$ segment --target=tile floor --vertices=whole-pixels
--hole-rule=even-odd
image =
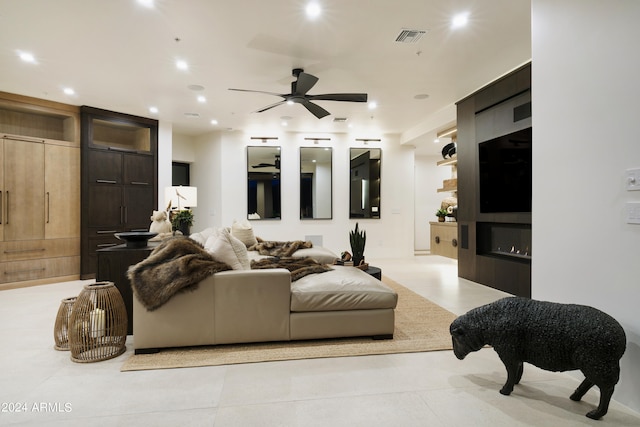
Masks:
[[[227,366],[120,373],[120,366],[132,352],[130,344],[124,355],[108,361],[84,364],[70,362],[68,353],[53,350],[53,326],[60,299],[78,294],[85,282],[78,281],[0,292],[0,404],[0,425],[93,426],[333,426],[597,426],[640,426],[640,415],[613,401],[608,414],[599,423],[583,416],[596,405],[599,395],[597,389],[591,390],[580,403],[567,399],[580,380],[568,374],[544,372],[527,364],[522,382],[509,397],[498,394],[507,373],[493,350],[484,349],[459,362],[450,351],[422,353],[264,363]],[[418,256],[406,259],[378,259],[374,264],[382,268],[384,274],[457,314],[461,314],[474,307],[494,300],[505,295],[492,289],[458,278],[456,262],[436,256]]]

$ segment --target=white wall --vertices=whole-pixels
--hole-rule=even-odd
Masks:
[[[640,226],[625,223],[625,202],[640,201],[640,192],[627,192],[623,184],[626,168],[640,167],[640,151],[638,117],[640,58],[632,44],[640,38],[640,27],[637,22],[640,12],[640,2],[636,0],[532,0],[532,49],[533,163],[533,236],[532,295],[537,299],[586,304],[599,308],[615,317],[625,329],[628,342],[621,364],[621,378],[613,398],[640,412],[640,257]]]
[[[437,189],[443,187],[443,179],[451,179],[451,166],[445,166],[438,167],[437,162],[443,159],[441,156],[415,156],[415,163],[415,250],[430,250],[430,221],[437,221],[435,214],[436,210],[440,208],[441,203],[443,199],[452,195],[450,192],[443,193],[438,193]]]
[[[338,253],[344,250],[349,250],[348,231],[354,228],[356,221],[348,219],[349,181],[349,148],[365,146],[346,134],[330,134],[333,151],[333,220],[299,220],[299,146],[316,146],[312,142],[303,140],[306,135],[295,133],[282,133],[277,141],[267,144],[281,146],[282,220],[252,221],[255,232],[260,237],[271,240],[291,240],[302,239],[308,235],[323,235],[323,245]],[[193,148],[195,161],[192,166],[192,185],[198,186],[198,207],[194,209],[195,223],[193,229],[197,231],[210,226],[230,226],[234,220],[245,219],[247,215],[246,146],[264,144],[250,140],[251,136],[240,132],[215,132],[197,138]],[[414,222],[414,164],[413,147],[400,146],[398,136],[389,135],[383,137],[381,142],[368,144],[371,148],[382,147],[382,160],[381,219],[359,219],[359,225],[367,231],[366,257],[413,256],[414,242],[413,226]],[[176,137],[173,145],[190,145],[189,138]],[[183,146],[173,150],[180,151],[190,149]]]
[[[158,132],[158,205],[157,210],[165,210],[166,206],[164,198],[164,189],[167,187],[172,185],[172,173],[171,164],[173,156],[173,147],[172,124],[167,122],[160,122]]]

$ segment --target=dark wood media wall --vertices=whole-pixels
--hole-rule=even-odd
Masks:
[[[484,142],[531,127],[531,65],[530,62],[457,103],[458,201],[458,229],[459,237],[458,260],[458,273],[460,277],[520,296],[531,297],[531,212],[521,212],[481,211],[479,145]],[[488,241],[493,235],[496,240],[502,239],[502,243],[495,243],[496,247],[491,248]],[[509,239],[509,232],[513,235],[514,243],[504,239]],[[504,194],[507,199],[514,195]]]

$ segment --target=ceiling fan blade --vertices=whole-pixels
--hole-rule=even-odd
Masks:
[[[329,94],[311,95],[307,96],[307,99],[312,100],[342,101],[353,102],[367,102],[368,95],[364,93],[337,93],[335,94]]]
[[[283,94],[265,91],[252,90],[242,89],[230,88],[227,90],[235,91],[248,92],[255,93],[259,93],[272,95],[281,97],[285,98],[284,97],[288,96],[287,94]]]
[[[301,104],[310,112],[315,115],[318,119],[320,119],[331,114],[328,111],[316,104],[312,103],[305,99]]]
[[[278,106],[286,102],[286,100],[284,100],[267,106],[255,111],[255,113],[260,113],[266,111],[270,109]]]
[[[302,72],[301,71],[295,84],[295,91],[291,95],[304,95],[316,84],[319,79],[315,76]]]

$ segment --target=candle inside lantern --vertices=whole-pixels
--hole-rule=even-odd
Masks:
[[[97,308],[90,312],[90,321],[91,337],[94,338],[101,337],[105,335],[105,310]]]

